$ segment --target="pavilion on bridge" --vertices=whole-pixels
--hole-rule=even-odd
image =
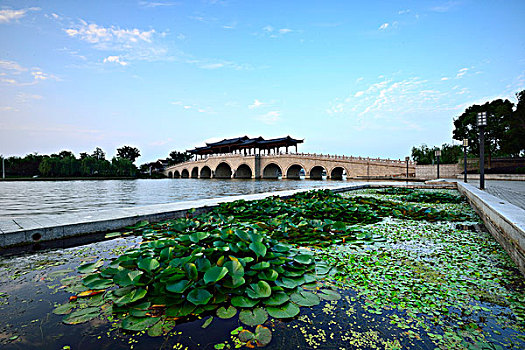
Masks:
[[[213,143],[206,143],[206,146],[202,147],[197,147],[192,150],[187,150],[187,152],[193,155],[202,157],[214,154],[222,154],[235,153],[249,155],[254,154],[277,154],[281,148],[285,148],[287,154],[289,150],[289,147],[294,146],[297,154],[297,145],[304,142],[304,140],[295,139],[289,136],[280,138],[266,140],[262,137],[252,138],[245,136],[236,138],[228,139]]]

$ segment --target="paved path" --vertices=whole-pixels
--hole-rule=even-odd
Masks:
[[[509,202],[525,210],[525,181],[509,181],[485,180],[485,191],[490,194]],[[468,183],[475,186],[479,189],[479,181],[469,180]]]

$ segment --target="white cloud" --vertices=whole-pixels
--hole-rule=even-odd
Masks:
[[[51,80],[60,81],[61,79],[54,75],[47,73],[43,72],[40,68],[36,67],[29,69],[20,65],[17,62],[11,61],[0,60],[0,74],[3,78],[0,79],[0,82],[5,84],[21,86],[33,85],[38,83],[40,81],[51,79]]]
[[[251,109],[255,109],[260,107],[266,105],[266,103],[259,101],[261,100],[255,99],[253,104],[249,105],[248,108]]]
[[[204,64],[200,65],[200,68],[205,69],[217,69],[225,67],[225,64],[223,63],[206,63],[208,64]]]
[[[15,21],[23,17],[30,11],[38,11],[41,9],[37,7],[33,7],[26,9],[14,10],[8,9],[4,10],[0,10],[0,23],[8,23],[12,21]]]
[[[461,78],[468,72],[469,68],[461,68],[456,75],[456,78]]]
[[[398,14],[401,15],[410,13],[412,11],[409,9],[404,9],[406,10],[402,10],[398,11]]]
[[[398,22],[396,21],[395,21],[391,23],[384,23],[377,29],[385,31],[384,30],[396,28],[398,26]]]
[[[441,81],[445,81],[451,79],[447,77],[443,77],[442,76]]]
[[[103,62],[106,63],[114,63],[118,64],[122,66],[125,66],[129,64],[121,59],[119,56],[109,56],[106,58],[104,58]]]
[[[457,1],[448,1],[444,3],[433,7],[432,6],[431,11],[444,13],[449,11],[455,7],[459,4]]]
[[[170,2],[161,2],[143,1],[139,1],[139,6],[147,8],[167,7],[170,7],[176,5],[176,3]]]
[[[267,32],[271,32],[270,33],[274,31],[274,28],[270,25],[268,25],[264,27],[263,30],[263,31]]]
[[[395,130],[404,129],[419,130],[421,120],[430,115],[437,113],[456,111],[459,97],[455,91],[449,89],[442,91],[432,82],[416,76],[403,79],[395,79],[395,77],[386,77],[380,78],[376,81],[369,82],[367,88],[350,92],[345,98],[335,98],[329,105],[326,111],[328,115],[337,116],[348,119],[353,127],[359,130],[370,129],[374,130],[383,128]]]
[[[279,33],[282,34],[286,34],[292,32],[292,30],[288,28],[281,28],[283,29],[279,29]]]
[[[256,119],[266,124],[270,124],[268,125],[274,124],[280,120],[281,111],[270,111],[266,113],[257,117]]]
[[[21,66],[16,62],[12,61],[8,61],[0,60],[0,70],[7,70],[11,71],[12,74],[19,74],[28,70],[28,69]]]
[[[120,62],[141,61],[148,61],[171,60],[174,59],[167,55],[168,50],[157,39],[165,37],[166,33],[158,32],[155,29],[145,30],[134,28],[129,29],[112,26],[106,27],[93,23],[88,24],[85,20],[80,20],[79,24],[71,27],[64,30],[68,36],[78,39],[92,45],[96,49],[104,51],[111,51],[120,53],[119,58]]]
[[[72,37],[77,37],[82,40],[93,44],[97,44],[101,47],[105,47],[105,44],[120,45],[130,45],[141,42],[151,43],[153,35],[156,33],[154,29],[147,31],[142,31],[138,29],[122,29],[113,26],[107,27],[100,26],[94,23],[89,24],[86,22],[81,20],[81,24],[76,28],[70,28],[65,30],[68,35]]]

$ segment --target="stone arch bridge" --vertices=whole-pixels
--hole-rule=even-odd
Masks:
[[[341,180],[346,173],[346,178],[396,176],[405,177],[407,172],[407,164],[409,176],[415,176],[415,163],[397,160],[327,155],[296,153],[282,153],[278,154],[263,155],[223,154],[211,155],[203,159],[194,160],[167,167],[163,173],[170,178],[208,178],[275,179],[279,178],[288,179],[299,179],[303,174],[306,179],[322,179],[324,174],[328,179]]]

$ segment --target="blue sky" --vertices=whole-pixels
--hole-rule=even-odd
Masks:
[[[138,164],[167,156],[171,150],[186,150],[214,140],[245,135],[271,138],[289,135],[306,139],[299,151],[403,159],[414,145],[451,143],[452,120],[471,104],[499,98],[515,99],[515,93],[525,88],[525,1],[192,1],[0,1],[0,155],[9,156],[35,152],[47,154],[66,149],[78,154],[101,146],[110,158],[121,145],[136,146],[143,152]]]

